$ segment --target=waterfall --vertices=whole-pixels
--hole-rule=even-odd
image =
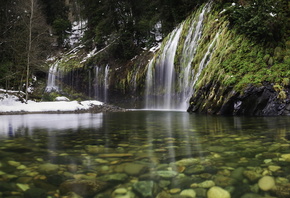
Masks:
[[[213,49],[217,36],[215,38],[209,45],[207,51],[202,59],[199,63],[198,69],[194,69],[195,65],[193,65],[196,53],[198,49],[200,40],[202,39],[203,24],[206,13],[208,13],[210,9],[210,4],[206,4],[203,8],[198,16],[195,20],[191,20],[188,30],[184,28],[185,23],[182,24],[171,33],[166,43],[163,44],[163,48],[161,47],[160,55],[154,57],[147,66],[146,86],[145,95],[146,95],[145,104],[145,109],[176,109],[185,110],[189,99],[192,95],[194,86],[198,80],[203,69],[209,63]],[[183,49],[179,53],[179,59],[176,58],[177,49]],[[179,38],[183,35],[186,35],[183,41]]]
[[[180,66],[184,66],[184,73],[180,74],[179,77],[180,97],[181,104],[180,104],[179,108],[181,109],[185,109],[188,105],[189,98],[192,96],[193,92],[193,87],[195,83],[194,80],[196,78],[193,71],[192,70],[192,63],[195,57],[196,52],[198,48],[199,42],[201,38],[202,34],[202,30],[205,13],[209,11],[210,7],[208,3],[203,9],[200,14],[197,21],[194,20],[191,25],[185,40],[183,48],[182,55],[180,62]]]
[[[55,91],[58,92],[59,90],[59,84],[57,82],[61,77],[61,73],[59,69],[59,61],[56,61],[49,69],[47,84],[45,91],[47,92],[51,92]]]
[[[150,61],[147,72],[148,75],[146,80],[147,84],[146,91],[147,95],[146,96],[147,105],[146,108],[153,109],[169,109],[175,104],[172,104],[172,96],[174,93],[173,89],[175,84],[175,70],[174,66],[175,54],[177,49],[178,43],[183,27],[183,25],[181,25],[172,32],[168,41],[165,45],[163,49],[163,53],[155,60],[155,68],[153,68],[153,63],[154,62]]]
[[[106,102],[108,101],[108,97],[109,81],[109,73],[110,69],[109,65],[104,66],[106,67],[100,67],[96,66],[95,69],[95,76],[94,83],[95,97],[96,99],[101,101]]]
[[[105,68],[104,83],[104,102],[107,102],[108,96],[108,92],[109,86],[108,82],[109,84],[109,67],[108,64]]]

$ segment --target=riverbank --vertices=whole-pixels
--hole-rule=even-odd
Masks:
[[[78,101],[58,101],[42,102],[28,101],[25,103],[18,98],[17,96],[8,94],[2,94],[0,97],[0,115],[17,114],[22,114],[45,113],[93,113],[108,112],[112,112],[127,111],[125,109],[104,103],[96,100]]]

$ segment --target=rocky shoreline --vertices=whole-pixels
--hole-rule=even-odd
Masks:
[[[92,105],[92,107],[88,109],[80,109],[72,111],[63,111],[59,110],[55,111],[41,111],[37,112],[23,111],[18,111],[4,112],[0,112],[0,115],[16,115],[35,114],[70,114],[89,113],[95,113],[114,112],[124,112],[128,111],[127,109],[112,105],[108,104],[104,104],[102,105]]]

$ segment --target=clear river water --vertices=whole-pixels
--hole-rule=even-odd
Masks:
[[[131,198],[156,197],[161,198],[180,197],[217,198],[290,197],[290,117],[228,117],[201,115],[177,111],[137,111],[91,114],[48,114],[4,115],[0,116],[0,197],[20,198],[57,197]]]

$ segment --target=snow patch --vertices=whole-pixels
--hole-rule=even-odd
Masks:
[[[160,49],[161,45],[161,43],[157,43],[159,44],[151,48],[150,49],[149,51],[154,53],[158,50]]]
[[[0,112],[34,112],[32,113],[39,112],[59,112],[64,111],[69,112],[67,111],[88,110],[94,106],[98,106],[103,105],[103,103],[99,101],[93,100],[84,101],[80,102],[76,101],[65,101],[45,102],[41,102],[29,101],[26,103],[22,103],[18,97],[14,95],[9,95],[5,93],[0,93]]]

